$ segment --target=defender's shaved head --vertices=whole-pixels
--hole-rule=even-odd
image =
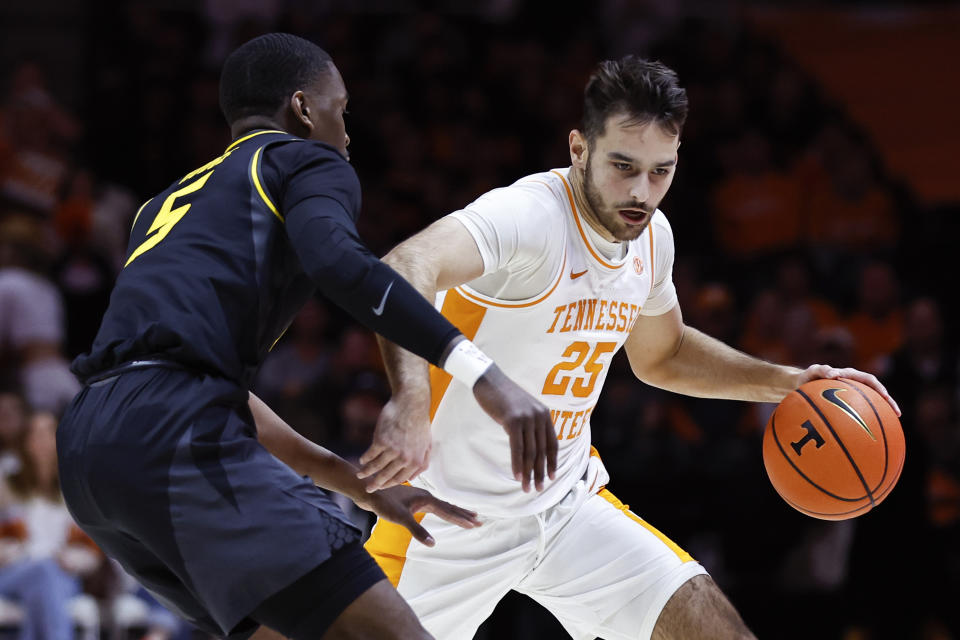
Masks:
[[[295,91],[303,89],[331,70],[332,59],[322,48],[302,38],[284,33],[269,33],[251,40],[241,46],[228,56],[222,68],[219,92],[221,109],[229,125],[242,118],[257,115],[272,116]]]

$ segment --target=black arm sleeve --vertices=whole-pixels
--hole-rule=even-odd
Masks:
[[[437,366],[445,347],[460,332],[415,289],[396,272],[373,255],[359,240],[352,218],[337,200],[322,195],[300,201],[286,213],[286,227],[291,242],[305,270],[317,284],[321,292],[370,329]]]
[[[264,177],[269,191],[278,195],[288,236],[304,270],[314,281],[321,292],[370,329],[437,366],[445,349],[460,332],[402,277],[372,254],[359,239],[355,224],[360,208],[360,183],[353,168],[334,148],[322,143],[295,139],[272,145],[264,156]]]

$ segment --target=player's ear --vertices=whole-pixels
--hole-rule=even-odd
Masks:
[[[314,129],[314,124],[310,118],[310,111],[308,106],[306,97],[303,91],[298,90],[291,95],[290,100],[290,106],[296,120],[310,131]]]
[[[568,141],[569,145],[571,161],[574,167],[581,169],[585,168],[588,158],[589,150],[589,146],[585,137],[579,130],[575,129],[570,132]]]

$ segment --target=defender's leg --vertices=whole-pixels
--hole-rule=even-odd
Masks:
[[[433,638],[421,625],[411,609],[388,580],[382,580],[370,588],[346,608],[329,628],[322,640],[432,640]]]

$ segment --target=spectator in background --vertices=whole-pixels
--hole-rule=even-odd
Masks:
[[[369,371],[357,373],[349,384],[342,401],[339,405],[339,435],[330,445],[330,450],[356,465],[361,454],[369,448],[379,416],[390,395],[386,382],[379,374]],[[352,520],[356,526],[363,530],[365,535],[369,533],[375,519],[370,513],[357,507],[354,503],[344,496],[334,495],[334,500]]]
[[[860,271],[858,291],[859,306],[848,317],[845,324],[848,329],[856,338],[855,368],[881,375],[885,367],[887,357],[900,347],[903,337],[903,311],[899,304],[899,282],[891,265],[881,261],[872,261],[865,264]]]
[[[13,71],[9,88],[3,107],[4,143],[6,156],[0,163],[0,199],[48,217],[57,203],[60,188],[69,168],[69,148],[80,136],[82,129],[77,119],[54,100],[48,89],[44,73],[36,63],[30,61],[22,63]]]
[[[348,325],[340,335],[336,350],[332,357],[330,371],[330,379],[341,389],[347,388],[356,375],[365,372],[383,372],[383,365],[375,337],[368,331],[356,325]]]
[[[899,236],[899,223],[892,194],[880,180],[876,159],[863,141],[846,128],[834,122],[823,127],[814,143],[804,193],[806,229],[805,234],[806,240],[815,252],[839,254],[875,252],[893,249]]]
[[[797,245],[801,234],[800,185],[794,176],[781,171],[774,165],[769,142],[759,130],[751,129],[718,150],[726,177],[712,191],[712,207],[713,226],[721,248],[728,257],[739,262],[754,260]]]
[[[808,310],[812,316],[818,329],[828,328],[838,325],[840,321],[838,312],[834,305],[825,298],[821,292],[814,291],[811,285],[811,277],[810,270],[804,260],[797,255],[783,257],[778,266],[775,289],[781,304],[784,308],[802,307]]]
[[[718,282],[709,282],[700,287],[692,304],[691,325],[700,330],[720,340],[731,343],[736,341],[737,313],[734,297],[728,286]]]
[[[43,231],[37,222],[27,216],[9,216],[0,220],[0,351],[7,366],[17,373],[28,404],[35,408],[57,412],[62,409],[79,390],[80,385],[70,371],[62,350],[64,338],[64,315],[62,299],[55,286],[41,274],[40,264],[44,259],[40,245]]]
[[[339,436],[331,446],[331,450],[349,461],[356,462],[360,456],[370,445],[379,414],[389,398],[390,394],[385,382],[381,375],[371,372],[360,372],[352,381],[340,405],[340,413]]]
[[[114,630],[113,635],[120,638],[131,638],[130,632],[143,632],[137,636],[142,640],[191,640],[194,628],[163,607],[147,590],[142,587],[131,577],[125,573],[116,561],[110,560],[109,564],[117,582],[115,592],[110,600],[110,619]]]
[[[783,337],[784,311],[778,295],[771,288],[759,292],[754,298],[746,314],[743,333],[740,340],[740,347],[747,353],[770,361],[786,361],[790,357]]]
[[[744,416],[750,407],[746,403],[738,402],[718,403],[709,399],[672,395],[668,407],[668,416],[671,427],[679,438],[690,447],[692,456],[691,467],[694,472],[719,478],[725,475],[731,475],[731,469],[742,468],[751,454],[753,443],[744,437]],[[696,296],[691,315],[691,325],[709,335],[725,342],[732,343],[736,341],[737,316],[733,294],[726,285],[719,283],[709,283],[702,286]]]
[[[958,383],[958,361],[956,347],[945,343],[943,321],[939,304],[932,297],[920,297],[910,303],[906,310],[904,322],[903,341],[901,348],[892,354],[884,372],[889,387],[895,394],[904,413],[912,414],[919,394],[925,387],[934,386],[956,387]]]
[[[908,403],[900,418],[908,448],[902,472],[895,488],[878,508],[857,519],[850,561],[850,575],[844,600],[849,606],[847,619],[852,637],[873,640],[902,640],[906,638],[937,638],[943,636],[921,635],[921,630],[942,603],[941,584],[930,575],[935,572],[952,581],[957,580],[959,566],[953,562],[957,538],[951,539],[948,550],[938,549],[931,524],[928,501],[929,483],[938,445],[930,441],[926,433],[939,430],[940,417],[936,417],[937,427],[929,423],[943,405],[939,401],[929,407],[937,411],[919,411],[920,397],[926,387],[923,382],[906,378],[902,367],[893,379],[883,377],[892,395]],[[891,546],[901,549],[910,549],[910,553],[896,553]],[[951,602],[949,606],[954,610],[957,603]],[[890,276],[886,275],[879,279],[888,280]],[[884,264],[877,271],[887,269]]]
[[[92,234],[94,210],[96,206],[94,177],[87,170],[78,170],[68,181],[64,196],[54,212],[54,228],[62,244],[62,249],[52,268],[52,277],[62,294],[66,316],[66,329],[65,352],[72,358],[86,350],[93,341],[108,303],[114,277],[114,269],[109,256],[93,242]]]
[[[73,623],[70,616],[69,601],[81,591],[81,577],[98,569],[103,557],[92,543],[73,522],[60,494],[55,441],[57,417],[48,412],[40,411],[31,414],[19,442],[18,451],[21,462],[21,469],[8,479],[14,501],[3,510],[0,532],[0,595],[18,602],[26,613],[20,631],[20,640],[67,639],[73,637]]]
[[[818,328],[815,317],[810,309],[803,305],[796,305],[786,308],[783,315],[782,338],[788,354],[786,362],[800,364],[807,362],[818,362],[815,356],[815,349],[814,338]]]
[[[960,637],[960,614],[957,610],[956,595],[960,586],[960,553],[955,542],[960,538],[960,422],[954,386],[936,385],[924,386],[917,397],[915,419],[923,444],[929,452],[930,463],[925,479],[929,533],[929,556],[937,559],[929,566],[928,584],[938,585],[927,594],[931,602],[929,618],[924,623],[929,631],[939,630],[942,635],[929,637]]]
[[[326,441],[326,427],[317,420],[315,408],[318,389],[330,373],[330,365],[333,349],[328,339],[329,319],[327,308],[315,298],[310,298],[294,319],[287,332],[270,353],[259,370],[254,385],[255,392],[289,423],[299,425],[306,435],[315,441]]]
[[[3,486],[7,478],[20,470],[21,464],[17,446],[26,423],[26,405],[24,399],[18,392],[11,390],[0,390],[0,481],[0,494],[0,510],[7,503],[3,498],[8,495]]]
[[[762,125],[765,136],[769,139],[777,141],[773,153],[782,166],[791,166],[810,143],[823,119],[823,110],[812,82],[798,69],[787,61],[777,60],[774,65],[769,83],[763,92]]]
[[[9,477],[21,471],[22,465],[19,449],[19,444],[22,440],[22,433],[26,427],[27,407],[21,394],[17,391],[0,389],[0,515],[5,514],[14,500],[9,481]],[[0,567],[4,563],[2,550],[0,550]]]

